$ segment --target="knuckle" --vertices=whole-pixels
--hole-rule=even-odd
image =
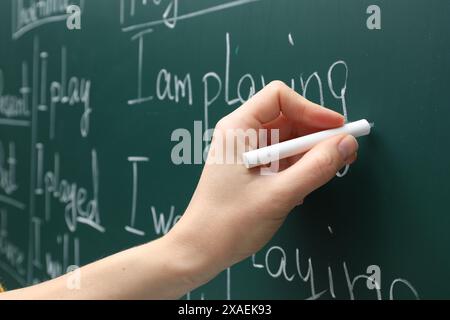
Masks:
[[[276,92],[279,92],[286,89],[287,87],[287,85],[283,82],[279,80],[273,80],[266,86],[270,89]]]

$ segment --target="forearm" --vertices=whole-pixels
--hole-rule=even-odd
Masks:
[[[70,289],[70,274],[30,287],[1,294],[0,298],[7,299],[177,299],[210,279],[205,275],[206,259],[198,252],[173,237],[167,236],[152,242],[127,250],[85,266],[79,269],[80,287],[75,289]]]

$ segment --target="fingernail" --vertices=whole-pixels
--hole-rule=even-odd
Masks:
[[[358,144],[356,140],[353,136],[349,135],[348,135],[339,142],[338,149],[339,151],[343,160],[344,161],[345,161],[354,154],[355,154],[358,149]]]

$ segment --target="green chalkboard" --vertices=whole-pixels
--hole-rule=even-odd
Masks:
[[[450,2],[445,0],[224,0],[144,1],[140,0],[42,1],[0,1],[0,281],[11,289],[57,277],[73,265],[81,265],[158,237],[167,232],[187,206],[202,169],[202,163],[176,165],[171,161],[171,151],[177,142],[171,141],[171,133],[177,128],[203,132],[274,78],[282,80],[310,99],[346,114],[349,121],[365,118],[376,123],[373,134],[360,140],[359,160],[329,184],[308,197],[303,206],[296,208],[275,238],[262,251],[221,274],[210,283],[190,293],[185,299],[241,299],[245,298],[302,299],[450,298],[450,135],[448,127],[450,116]],[[67,21],[66,1],[81,8],[81,29]]]

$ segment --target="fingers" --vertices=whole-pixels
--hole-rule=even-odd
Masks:
[[[263,128],[267,129],[270,132],[275,129],[279,130],[279,141],[274,142],[276,143],[287,140],[293,138],[294,130],[292,123],[289,119],[287,119],[282,113],[278,118],[270,122],[263,125]],[[269,138],[268,144],[272,144],[272,142]],[[267,136],[270,137],[270,134]]]
[[[358,144],[355,138],[350,135],[341,135],[329,139],[316,146],[308,152],[298,161],[290,167],[278,174],[277,179],[281,179],[276,184],[287,187],[294,201],[300,203],[310,193],[323,185],[333,178],[338,170],[347,164],[349,164],[356,160],[356,153],[358,149]]]
[[[311,102],[300,95],[280,81],[273,81],[242,106],[232,113],[232,117],[243,118],[254,126],[257,127],[277,119],[281,113],[290,121],[310,127],[322,129],[341,126],[344,122],[343,116],[338,113]]]
[[[296,138],[302,136],[314,133],[326,129],[330,128],[325,128],[311,127],[304,124],[294,123],[296,122],[291,121],[282,114],[278,118],[270,122],[263,125],[263,129],[264,128],[270,131],[274,129],[279,129],[279,141],[275,141],[278,142]]]

